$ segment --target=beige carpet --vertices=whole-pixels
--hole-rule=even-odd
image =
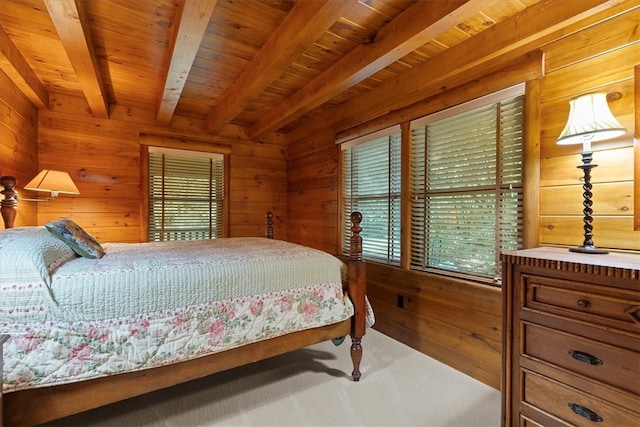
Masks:
[[[349,338],[338,348],[330,342],[318,344],[295,352],[119,403],[51,423],[58,426],[218,426],[476,426],[487,427],[500,425],[500,396],[499,392],[424,355],[374,330],[369,330],[363,341],[364,355],[361,367],[363,377],[359,383],[354,383],[350,376]]]

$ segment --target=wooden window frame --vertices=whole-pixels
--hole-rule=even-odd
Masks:
[[[525,84],[519,84],[512,87],[500,90],[456,106],[417,119],[411,122],[410,129],[418,129],[430,123],[434,123],[447,118],[454,117],[499,103],[503,100],[512,98],[516,96],[523,96],[522,106],[523,110],[522,125],[522,148],[521,181],[517,191],[521,194],[523,206],[526,192],[525,175],[525,159],[527,142],[526,125],[526,112],[527,105]],[[408,254],[409,259],[404,262],[411,269],[462,278],[480,282],[497,284],[501,281],[499,271],[495,271],[491,278],[468,271],[459,271],[455,269],[441,269],[427,265],[422,267],[412,265],[412,255]],[[423,197],[429,198],[435,195],[449,196],[458,195],[466,195],[471,197],[485,193],[493,187],[497,197],[501,200],[498,194],[505,191],[497,180],[495,183],[477,187],[473,186],[458,190],[436,190],[435,193],[424,189]],[[498,151],[500,140],[496,140],[496,171],[499,175],[501,158]],[[495,242],[496,260],[498,270],[500,265],[499,258],[501,251],[500,240]],[[523,223],[519,234],[520,244],[524,245],[524,215],[524,208],[520,218]],[[413,234],[413,225],[410,221],[405,228],[410,227]],[[502,227],[498,227],[495,232],[499,235]],[[407,209],[412,209],[411,203],[407,202]],[[495,209],[499,209],[500,202],[498,200]],[[429,150],[425,147],[425,157]],[[406,182],[407,186],[411,187],[411,182]],[[499,116],[496,123],[499,127]],[[500,216],[496,213],[496,220]],[[427,245],[426,239],[423,244]]]
[[[231,146],[196,140],[182,139],[160,135],[140,134],[139,138],[140,150],[140,204],[139,208],[140,214],[140,241],[144,242],[148,241],[148,213],[149,199],[148,195],[149,189],[148,173],[149,163],[149,146],[169,148],[191,151],[196,151],[219,154],[223,155],[224,161],[224,181],[223,224],[222,237],[229,237],[230,223],[229,213],[230,195],[230,160]]]
[[[634,67],[634,103],[635,115],[633,145],[634,143],[634,230],[640,231],[640,64]]]
[[[338,152],[339,162],[339,180],[340,186],[339,197],[340,217],[341,219],[339,231],[339,245],[338,252],[344,255],[348,255],[348,249],[349,239],[346,237],[350,235],[348,213],[355,208],[345,206],[347,199],[345,196],[345,180],[346,174],[344,160],[345,152],[361,144],[365,144],[388,137],[396,135],[400,138],[402,137],[400,125],[395,125],[352,140],[340,143]],[[363,255],[367,260],[389,265],[401,265],[402,243],[401,237],[402,229],[402,219],[400,215],[398,219],[396,227],[389,227],[389,231],[393,230],[397,235],[397,246],[399,255],[392,251],[387,251],[386,258],[380,254],[376,255],[367,252],[365,237],[365,247],[363,247]],[[397,200],[401,215],[402,209],[402,188],[401,183],[402,159],[398,156],[397,163],[399,169],[397,179],[400,179],[400,189],[397,194],[392,191],[390,181],[387,196],[378,195],[372,197],[355,196],[355,200],[365,201],[369,198],[371,200],[382,200],[386,197],[389,205],[392,199]],[[363,233],[366,237],[367,218],[372,219],[363,211],[364,218],[362,226],[364,230]],[[397,147],[402,153],[401,140],[396,140]],[[390,235],[386,236],[389,244]]]

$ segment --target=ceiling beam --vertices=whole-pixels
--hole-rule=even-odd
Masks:
[[[5,31],[0,25],[0,68],[27,98],[38,108],[48,108],[49,100],[49,94],[47,90],[9,37]]]
[[[206,31],[216,5],[217,0],[185,0],[178,15],[169,51],[168,62],[168,69],[163,87],[160,101],[156,115],[156,124],[162,126],[168,126],[174,113],[199,48]]]
[[[542,0],[519,13],[503,21],[459,44],[366,92],[357,97],[339,105],[319,116],[305,129],[297,129],[287,135],[287,143],[299,140],[309,134],[322,129],[331,128],[338,132],[351,128],[455,87],[452,81],[461,83],[480,77],[488,72],[492,64],[507,62],[580,29],[573,25],[598,13],[624,2],[618,2],[603,0],[584,0],[573,2],[562,0]],[[528,25],[520,25],[524,21]]]
[[[284,125],[352,87],[440,35],[486,7],[486,0],[457,1],[418,2],[380,30],[372,41],[358,46],[331,67],[258,120],[249,131],[250,137],[257,137],[264,133],[279,129]]]
[[[109,105],[103,81],[91,37],[90,25],[85,8],[86,2],[71,0],[44,0],[46,7],[75,72],[84,95],[94,116],[100,118],[109,118]]]
[[[252,61],[237,79],[226,91],[208,118],[207,127],[208,132],[218,132],[225,125],[229,123],[254,99],[261,93],[293,62],[312,44],[318,40],[345,12],[356,4],[358,0],[316,0],[298,2],[292,11],[287,15],[278,28],[267,41]]]

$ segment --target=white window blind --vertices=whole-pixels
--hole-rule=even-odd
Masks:
[[[415,269],[427,270],[434,268],[451,272],[481,276],[497,280],[500,276],[500,255],[502,251],[522,248],[522,206],[523,118],[524,96],[520,95],[475,108],[471,110],[424,124],[425,120],[412,127],[411,199],[411,266]]]
[[[149,147],[148,193],[148,241],[199,240],[221,237],[223,230],[224,175],[224,156],[220,154],[193,152],[163,148]]]
[[[400,226],[401,186],[400,179],[401,157],[401,138],[398,127],[371,136],[363,138],[356,143],[342,144],[343,188],[343,218],[343,254],[349,254],[349,240],[351,233],[350,212],[359,211],[363,214],[362,228],[363,248],[363,257],[392,264],[398,264],[400,260]]]

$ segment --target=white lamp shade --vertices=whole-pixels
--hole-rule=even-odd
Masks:
[[[557,141],[559,145],[582,144],[586,142],[593,142],[611,139],[622,135],[627,131],[615,118],[609,108],[605,93],[591,93],[574,98],[569,101],[570,105],[570,111],[568,120]]]
[[[61,193],[68,194],[80,194],[78,189],[67,172],[43,169],[39,174],[23,187],[25,190],[42,191],[47,191],[53,194]]]

